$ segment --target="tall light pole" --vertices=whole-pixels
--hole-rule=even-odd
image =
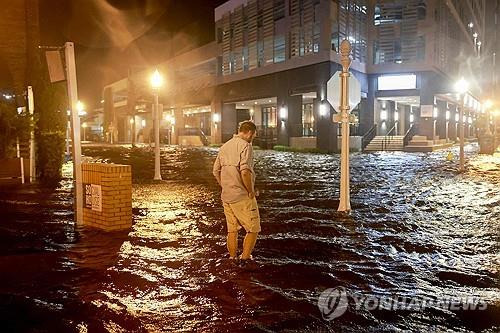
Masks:
[[[340,199],[338,211],[348,212],[351,210],[350,199],[350,186],[349,155],[349,111],[350,113],[348,82],[350,76],[349,69],[351,64],[351,60],[349,56],[351,52],[351,45],[347,40],[343,40],[340,46],[342,70],[340,75],[341,83],[341,101],[340,105],[341,113],[341,130],[342,134],[341,149],[341,168],[340,191]]]
[[[494,140],[494,150],[495,152],[498,146],[497,135],[497,123],[500,116],[500,110],[498,109],[497,109],[492,112],[492,113],[494,124],[493,130]]]
[[[462,172],[464,171],[465,158],[464,157],[464,101],[465,95],[468,90],[468,82],[463,78],[456,82],[455,86],[455,90],[459,93],[460,103],[461,103],[460,108],[459,116],[460,136],[460,164],[459,171]]]
[[[82,125],[83,131],[83,141],[86,141],[86,133],[87,123],[83,123]]]
[[[154,122],[155,142],[155,167],[154,180],[162,180],[160,169],[160,142],[159,127],[160,123],[159,100],[159,89],[163,83],[163,79],[161,75],[157,69],[156,69],[151,78],[151,85],[153,89],[154,99],[154,103],[153,118]]]

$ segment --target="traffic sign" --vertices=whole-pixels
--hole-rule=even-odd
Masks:
[[[340,108],[341,88],[341,81],[340,76],[341,72],[337,71],[327,82],[327,99],[330,104],[337,112],[341,112]],[[350,76],[348,80],[349,88],[348,86],[349,98],[349,102],[350,110],[354,109],[358,105],[361,100],[361,88],[360,83],[351,71]]]

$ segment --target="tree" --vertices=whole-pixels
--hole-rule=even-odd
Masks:
[[[16,155],[15,145],[18,138],[21,141],[25,141],[29,139],[30,132],[32,124],[31,118],[27,112],[18,113],[14,102],[0,100],[0,159],[15,157]]]
[[[37,148],[37,166],[39,179],[42,183],[50,185],[56,184],[61,178],[61,170],[64,159],[65,140],[67,121],[67,111],[68,107],[66,91],[64,82],[50,83],[47,66],[42,59],[42,53],[38,51],[34,67],[37,75],[34,75],[34,82],[33,86],[35,105],[35,132]]]

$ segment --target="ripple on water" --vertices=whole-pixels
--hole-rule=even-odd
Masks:
[[[219,189],[211,174],[211,167],[217,152],[215,148],[186,149],[170,147],[162,150],[162,183],[152,182],[153,161],[151,149],[86,147],[83,152],[95,160],[133,164],[134,224],[130,232],[110,235],[67,225],[71,203],[69,181],[64,181],[54,193],[39,201],[40,208],[25,203],[33,201],[29,194],[13,198],[0,193],[0,208],[6,212],[7,222],[1,225],[0,249],[11,258],[0,260],[1,271],[21,272],[11,264],[22,258],[25,263],[37,263],[39,286],[32,284],[29,275],[19,286],[3,283],[1,295],[26,294],[42,302],[1,301],[0,310],[11,306],[33,318],[58,315],[64,324],[55,325],[40,319],[40,328],[62,330],[81,328],[86,330],[215,332],[224,331],[329,331],[333,332],[410,331],[470,332],[486,329],[492,332],[500,328],[499,250],[500,208],[500,156],[489,157],[476,154],[476,146],[466,149],[469,160],[466,174],[456,174],[457,162],[446,162],[447,151],[414,154],[398,153],[352,154],[351,159],[352,213],[347,216],[335,212],[338,204],[339,156],[284,153],[259,150],[255,152],[262,230],[255,252],[257,263],[243,270],[226,260],[224,215],[219,200]],[[421,311],[367,310],[350,306],[344,315],[332,322],[323,321],[315,303],[320,292],[338,286],[343,286],[356,293],[440,298],[473,295],[487,300],[488,308],[483,311],[428,309]],[[1,277],[4,282],[15,280],[13,275]],[[38,226],[28,222],[38,215]]]

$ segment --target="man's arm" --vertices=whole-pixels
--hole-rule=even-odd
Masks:
[[[249,144],[242,152],[240,156],[240,172],[242,179],[242,181],[247,191],[250,198],[253,198],[255,195],[252,170],[253,164],[253,149]]]
[[[243,183],[248,193],[249,198],[253,198],[255,195],[252,179],[252,173],[249,169],[245,169],[241,171],[241,175]]]
[[[219,157],[219,155],[217,155],[217,157],[213,167],[213,174],[217,181],[220,186],[221,184],[221,175],[220,177],[221,171],[221,165]]]

